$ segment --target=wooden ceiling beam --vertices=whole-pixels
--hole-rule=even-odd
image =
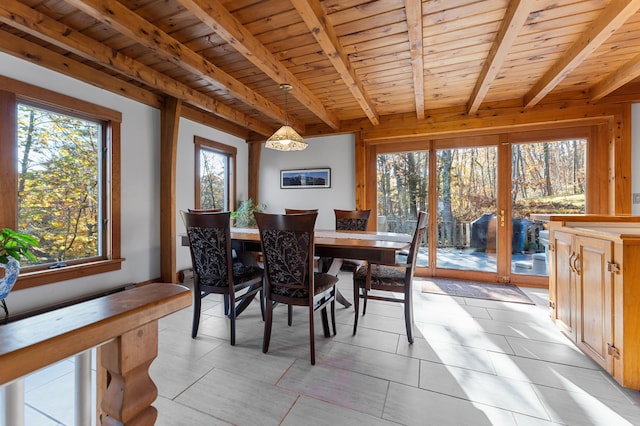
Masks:
[[[163,103],[163,98],[149,91],[110,75],[100,72],[93,68],[54,52],[46,48],[4,31],[0,31],[0,51],[10,54],[24,60],[54,71],[99,88],[103,89],[156,108],[160,108]]]
[[[227,120],[196,107],[192,105],[183,105],[182,112],[182,116],[192,121],[197,122],[235,136],[247,141],[249,137],[250,131],[247,127],[238,125]],[[266,135],[262,135],[268,137],[273,133]]]
[[[523,101],[525,108],[531,108],[539,102],[571,72],[578,66],[605,41],[633,15],[640,9],[640,0],[613,0],[604,9],[602,13],[591,23],[588,30],[584,32],[560,60],[555,63],[524,97]]]
[[[554,106],[546,105],[523,112],[521,107],[509,107],[487,110],[481,109],[476,116],[466,116],[466,106],[425,111],[429,119],[418,121],[407,113],[394,116],[382,116],[380,125],[376,127],[363,127],[362,121],[342,122],[353,131],[361,131],[368,144],[377,144],[393,142],[395,140],[422,140],[444,136],[483,134],[497,134],[502,130],[511,132],[535,128],[550,127],[557,128],[605,122],[623,110],[624,106],[611,104],[591,105],[586,102],[578,102],[569,104],[563,103]]]
[[[405,7],[410,49],[413,83],[416,112],[416,115],[419,120],[425,118],[424,72],[423,28],[422,21],[422,0],[405,0]]]
[[[354,68],[337,35],[327,16],[318,0],[291,0],[292,3],[340,76],[356,100],[373,125],[379,124],[379,116],[362,82],[356,73]],[[418,2],[421,0],[412,0]]]
[[[255,37],[217,0],[178,0],[184,7],[191,11],[194,15],[218,34],[224,40],[278,84],[289,84],[294,89],[289,93],[323,121],[336,130],[339,126],[339,120],[335,114],[327,109],[317,97],[299,80]]]
[[[627,84],[620,88],[614,91],[608,95],[602,98],[598,103],[640,103],[640,83],[634,82]],[[307,134],[308,132],[309,126],[307,126]]]
[[[236,124],[268,136],[275,130],[270,126],[244,114],[205,95],[140,63],[125,55],[115,52],[111,48],[88,37],[66,26],[15,0],[4,0],[0,7],[0,21],[33,36],[70,51],[79,56],[99,64],[133,79],[219,116]]]
[[[534,2],[533,0],[515,0],[510,1],[500,28],[488,54],[487,58],[484,62],[483,67],[472,93],[468,105],[468,114],[471,115],[477,112],[489,89],[503,65],[506,58],[528,17]]]
[[[634,57],[634,58],[593,86],[590,90],[590,94],[592,101],[597,101],[608,95],[629,82],[640,76],[640,54]]]
[[[285,111],[228,74],[154,25],[120,3],[109,0],[64,0],[68,3],[140,44],[152,50],[165,59],[181,68],[198,75],[217,87],[228,91],[242,102],[276,120],[284,121],[288,118]],[[304,122],[290,118],[293,127],[304,129]]]

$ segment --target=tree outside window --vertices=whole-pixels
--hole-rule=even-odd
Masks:
[[[202,209],[221,209],[226,211],[234,209],[235,201],[235,177],[234,173],[237,149],[233,147],[222,144],[196,136],[194,140],[196,146],[195,153],[196,170],[195,183],[195,190],[196,196],[195,207]]]
[[[96,257],[102,254],[100,225],[101,209],[101,154],[103,146],[103,127],[101,123],[86,120],[24,104],[19,104],[17,125],[18,145],[18,230],[35,236],[41,241],[36,251],[37,264],[59,264],[78,259]]]

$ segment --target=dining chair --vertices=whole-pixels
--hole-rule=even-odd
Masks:
[[[335,219],[335,229],[339,231],[366,231],[367,229],[371,210],[344,210],[334,209]],[[351,269],[355,269],[365,263],[364,261],[356,259],[333,259],[330,268],[330,273],[337,274],[343,265],[348,265]]]
[[[315,340],[314,315],[316,311],[321,310],[322,324],[325,337],[331,337],[327,315],[327,306],[330,305],[333,334],[336,335],[335,310],[335,300],[337,277],[324,273],[314,271],[313,261],[314,245],[314,229],[317,213],[281,215],[264,213],[254,213],[257,221],[265,264],[264,296],[265,300],[265,324],[263,344],[263,353],[268,352],[272,327],[274,302],[281,303],[291,306],[308,306],[309,324],[310,356],[311,365],[315,365]]]
[[[366,231],[368,226],[371,210],[344,210],[334,209],[335,219],[335,230],[358,231]]]
[[[318,209],[299,209],[285,208],[285,213],[288,214],[298,214],[313,213],[317,213],[318,211]]]
[[[181,212],[187,230],[194,277],[194,297],[192,335],[193,339],[197,336],[201,312],[201,300],[209,294],[222,294],[224,298],[225,313],[230,319],[230,344],[235,346],[236,324],[236,318],[245,309],[259,292],[262,303],[262,291],[263,269],[254,265],[246,265],[240,262],[234,262],[232,256],[230,225],[230,212],[198,213]],[[261,309],[264,317],[264,308],[261,302]]]
[[[318,213],[318,209],[301,209],[285,208],[285,214],[299,214]],[[318,256],[314,256],[314,270],[317,271],[321,270],[322,267],[321,260]],[[288,325],[291,326],[293,319],[293,309],[292,305],[288,305]]]
[[[214,213],[221,212],[224,210],[219,208],[205,209],[193,209],[189,208],[188,211],[190,213]]]
[[[397,263],[393,265],[365,264],[357,268],[353,273],[355,318],[354,323],[353,334],[356,335],[359,312],[359,298],[364,299],[362,316],[366,314],[367,300],[371,299],[403,303],[406,331],[409,343],[413,343],[413,308],[412,283],[418,251],[427,227],[428,213],[420,212],[408,255],[405,263]],[[381,293],[369,294],[370,290],[403,294],[403,298],[392,297]]]

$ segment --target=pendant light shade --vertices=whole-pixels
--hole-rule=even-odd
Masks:
[[[268,139],[265,144],[265,148],[267,148],[282,151],[290,151],[303,150],[309,145],[288,123],[287,100],[287,94],[292,88],[292,86],[287,84],[283,84],[279,87],[285,92],[285,124],[270,137]]]
[[[268,148],[283,151],[304,150],[309,144],[291,127],[285,124],[270,137],[266,142],[265,147]]]

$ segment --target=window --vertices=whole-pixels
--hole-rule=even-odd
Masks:
[[[195,207],[203,209],[221,209],[226,211],[235,209],[235,166],[237,149],[232,147],[196,136],[194,140],[195,146]]]
[[[3,206],[0,216],[0,226],[13,228],[34,235],[41,244],[35,250],[37,262],[22,263],[20,278],[15,288],[23,288],[120,269],[119,225],[119,183],[118,168],[111,165],[119,163],[119,138],[120,114],[114,111],[8,79],[0,78],[0,108],[11,113],[0,115],[1,126],[0,141],[0,167],[9,171],[0,175]]]
[[[104,252],[100,230],[101,208],[103,204],[101,198],[102,152],[106,150],[102,123],[85,120],[25,104],[18,103],[18,231],[39,236],[40,245],[37,249],[37,265],[58,266],[81,259],[99,257]],[[22,267],[31,266],[23,262]]]

